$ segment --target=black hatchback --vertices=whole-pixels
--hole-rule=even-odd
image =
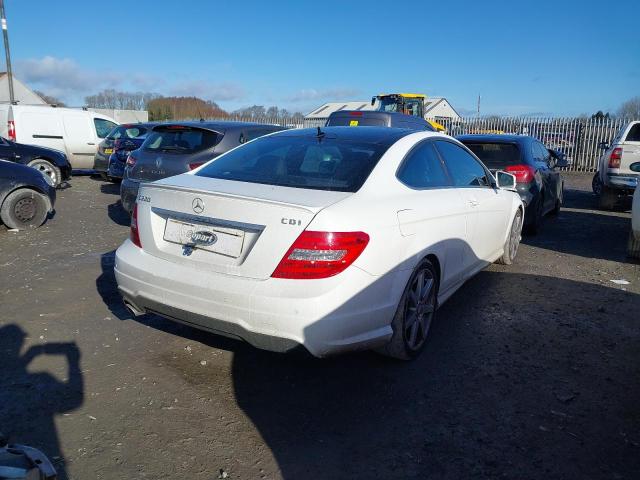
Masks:
[[[158,125],[154,127],[140,148],[131,152],[128,157],[120,190],[122,205],[128,212],[132,211],[140,184],[187,172],[196,168],[224,153],[242,144],[261,136],[286,129],[280,126],[237,122],[201,122],[184,122]]]
[[[525,220],[525,226],[530,233],[537,233],[540,229],[543,217],[550,212],[556,214],[560,211],[563,200],[563,192],[564,182],[557,168],[568,166],[564,155],[554,150],[548,149],[538,140],[530,136],[516,135],[496,135],[463,135],[455,137],[464,144],[492,171],[503,170],[515,176],[517,183],[517,190],[526,207]]]

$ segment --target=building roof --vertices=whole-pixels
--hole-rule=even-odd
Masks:
[[[350,101],[348,102],[329,102],[322,105],[305,116],[308,119],[320,119],[327,118],[331,113],[342,110],[373,110],[370,101]]]

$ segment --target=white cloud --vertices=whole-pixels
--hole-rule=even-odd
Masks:
[[[168,94],[179,96],[194,96],[218,102],[219,101],[239,100],[245,98],[245,92],[241,85],[228,82],[217,83],[204,80],[192,80],[188,81],[183,81],[175,84],[168,89]]]

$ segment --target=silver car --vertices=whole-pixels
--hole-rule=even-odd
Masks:
[[[187,172],[232,149],[255,138],[285,129],[281,126],[236,122],[185,122],[157,125],[152,131],[139,149],[132,151],[127,158],[120,194],[123,208],[131,213],[136,200],[140,184],[157,180]]]

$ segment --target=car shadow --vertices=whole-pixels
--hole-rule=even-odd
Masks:
[[[107,213],[110,219],[115,223],[122,226],[129,226],[131,220],[130,216],[127,211],[123,208],[120,200],[119,200],[107,206]]]
[[[64,455],[61,448],[55,424],[56,415],[70,412],[80,407],[84,400],[84,385],[80,362],[80,354],[76,343],[45,343],[33,345],[22,354],[26,333],[16,324],[0,326],[0,352],[2,352],[2,364],[0,370],[0,431],[7,436],[9,443],[16,443],[30,446],[42,451],[54,465],[58,473],[58,480],[67,480],[67,475]],[[67,377],[62,382],[48,372],[29,372],[29,364],[40,355],[53,355],[65,357],[67,362]]]
[[[255,427],[278,465],[279,475],[286,479],[365,478],[591,478],[594,471],[613,478],[631,478],[640,468],[640,457],[635,454],[640,424],[637,408],[640,398],[640,384],[629,379],[637,378],[640,353],[628,332],[636,327],[640,296],[620,289],[552,277],[485,270],[469,281],[438,311],[425,352],[412,362],[398,362],[367,351],[318,360],[307,355],[275,354],[150,315],[134,319],[153,328],[233,352],[232,377],[236,402]],[[217,374],[207,377],[197,365],[173,364],[185,377],[198,379],[192,387],[208,392],[217,383]],[[322,320],[307,329],[323,328]]]

